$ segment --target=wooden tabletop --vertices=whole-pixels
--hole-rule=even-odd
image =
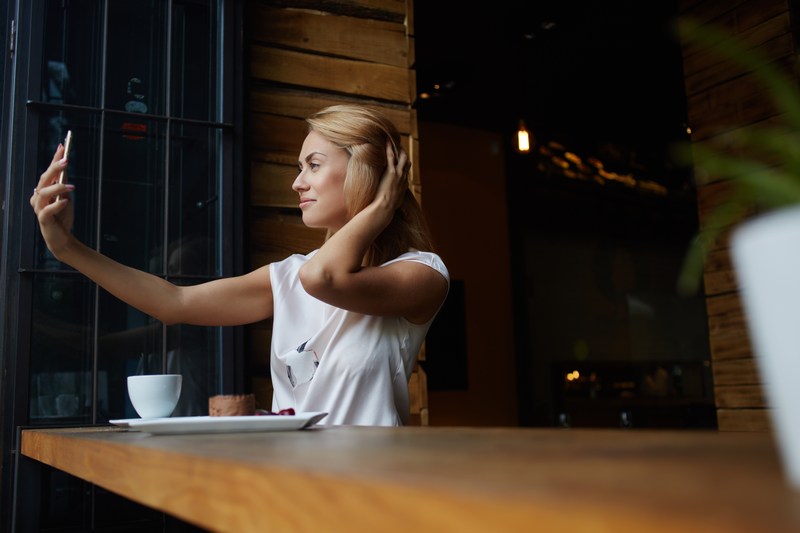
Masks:
[[[21,453],[144,504],[214,531],[246,532],[251,531],[511,532],[515,531],[758,532],[800,531],[800,494],[786,485],[770,434],[679,431],[407,427],[403,428],[323,427],[299,431],[202,435],[158,436],[116,428],[95,428],[23,430]]]

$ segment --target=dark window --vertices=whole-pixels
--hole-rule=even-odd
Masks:
[[[42,68],[28,80],[27,126],[36,145],[36,169],[44,169],[68,130],[73,131],[73,149],[70,156],[69,179],[74,184],[75,234],[81,241],[125,265],[144,270],[178,284],[195,284],[231,274],[232,259],[223,254],[225,215],[223,185],[232,179],[232,161],[224,147],[232,142],[232,127],[223,107],[221,0],[116,0],[107,2],[73,0],[40,3],[42,31],[32,31],[42,42],[32,41],[32,64],[39,60]],[[198,415],[207,413],[207,397],[220,392],[223,328],[168,327],[121,302],[52,257],[34,227],[32,245],[22,244],[21,267],[30,282],[29,299],[20,291],[21,327],[29,332],[29,420],[32,425],[60,422],[93,423],[136,416],[125,393],[127,375],[166,372],[184,374],[184,389],[175,415]]]

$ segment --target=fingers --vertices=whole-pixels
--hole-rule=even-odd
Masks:
[[[60,142],[54,154],[51,164],[63,158],[63,154],[65,147]]]
[[[391,143],[387,141],[386,149],[388,168],[397,175],[405,177],[410,169],[411,164],[406,151],[401,147],[396,157]]]
[[[396,167],[398,173],[405,175],[408,171],[410,167],[410,162],[407,155],[406,151],[401,149],[400,153],[397,159]]]
[[[391,142],[387,142],[386,147],[387,166],[379,184],[376,199],[387,202],[395,210],[399,208],[406,197],[406,193],[409,189],[408,171],[410,167],[407,154],[401,146],[396,155]]]
[[[68,162],[63,156],[64,148],[60,143],[49,166],[41,176],[36,189],[41,189],[54,183],[57,182],[61,171],[66,169]]]
[[[75,186],[71,184],[61,184],[57,183],[44,187],[39,187],[35,188],[30,199],[30,203],[36,213],[44,211],[48,206],[65,203],[69,200],[69,193],[75,189]],[[61,207],[53,213],[60,211]]]
[[[60,143],[56,150],[49,166],[41,176],[30,200],[31,205],[36,209],[50,204],[53,197],[58,195],[67,193],[71,189],[65,184],[58,183],[61,172],[65,172],[68,162],[63,156],[64,152],[64,147]]]
[[[69,198],[62,196],[60,198],[42,206],[35,206],[34,209],[38,218],[43,225],[46,220],[50,220],[65,209],[69,203]]]

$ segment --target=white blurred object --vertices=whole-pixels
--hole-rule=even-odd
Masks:
[[[800,376],[800,208],[793,207],[772,212],[746,221],[733,232],[731,237],[732,255],[758,367],[763,381],[778,445],[789,482],[800,490],[800,388],[797,383]]]

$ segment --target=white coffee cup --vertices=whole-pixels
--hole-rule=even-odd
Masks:
[[[178,374],[162,374],[158,375],[139,375],[127,377],[128,392],[132,405],[141,418],[153,418],[170,417],[177,404],[180,396],[182,383],[182,376]]]

